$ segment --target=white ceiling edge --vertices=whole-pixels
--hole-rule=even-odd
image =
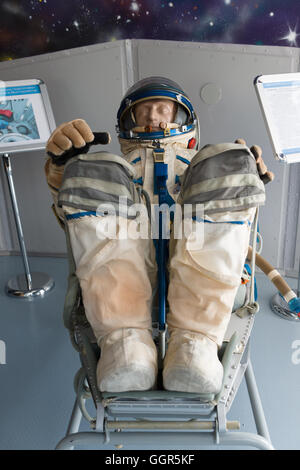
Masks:
[[[118,48],[124,46],[127,50],[127,56],[130,48],[146,44],[160,46],[165,46],[176,45],[180,48],[198,49],[232,53],[243,52],[248,54],[252,52],[256,54],[279,56],[292,56],[299,66],[300,48],[283,46],[249,45],[242,44],[222,43],[188,42],[190,41],[172,41],[143,39],[126,39],[122,40],[114,41],[109,42],[89,45],[48,53],[17,59],[0,62],[0,70],[12,68],[32,63],[57,59],[72,55],[79,55],[83,53],[89,53],[100,50]]]

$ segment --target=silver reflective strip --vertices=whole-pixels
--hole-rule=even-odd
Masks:
[[[108,206],[116,206],[116,204],[112,202],[106,201],[102,201],[95,199],[86,198],[79,196],[71,194],[67,194],[67,195],[61,197],[61,204],[64,205],[68,205],[68,202],[69,203],[76,207],[80,205],[82,209],[84,207],[83,206],[92,208],[96,208],[100,206],[101,204],[104,208],[105,203]],[[128,206],[124,206],[120,205],[120,207],[126,207]]]
[[[204,193],[234,187],[239,187],[252,186],[257,187],[263,191],[265,191],[263,183],[257,175],[251,174],[240,174],[236,175],[229,175],[222,177],[211,179],[205,180],[199,183],[193,185],[186,190],[184,188],[184,198],[185,200],[191,197]],[[210,198],[213,197],[210,193]]]
[[[99,153],[87,154],[81,154],[76,157],[77,160],[86,161],[105,161],[118,163],[128,169],[129,172],[134,176],[135,176],[135,170],[133,166],[125,160],[126,159],[117,155],[106,152],[97,152]],[[67,164],[70,162],[74,162],[74,159],[71,159]]]
[[[60,192],[64,192],[66,190],[74,188],[87,188],[93,189],[115,195],[120,196],[126,196],[130,199],[132,199],[132,195],[127,188],[123,185],[118,183],[106,181],[99,179],[96,180],[92,178],[84,177],[78,177],[74,177],[66,179],[63,184]]]
[[[201,161],[211,157],[213,157],[224,152],[231,150],[231,151],[238,150],[243,150],[247,152],[254,160],[254,157],[247,146],[241,144],[227,143],[223,143],[221,144],[213,145],[209,145],[206,147],[200,150],[193,158],[191,162],[191,166],[194,166]]]
[[[213,158],[207,159],[198,163],[190,174],[189,179],[189,184],[197,183],[208,179],[212,179],[228,175],[239,174],[258,174],[255,160],[250,157],[248,153],[239,151],[238,152],[232,151],[228,151],[217,155]]]
[[[219,200],[211,201],[203,203],[204,212],[216,210],[219,211],[219,210],[236,209],[236,210],[250,207],[251,206],[262,205],[265,201],[265,194],[243,197],[235,199],[225,200]]]

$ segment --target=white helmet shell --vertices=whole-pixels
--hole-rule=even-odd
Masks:
[[[198,119],[195,113],[190,99],[177,83],[167,78],[163,77],[154,76],[140,80],[128,90],[122,100],[118,111],[117,118],[118,122],[117,127],[118,136],[122,139],[153,140],[164,139],[190,133],[194,130],[198,132],[199,126]],[[133,111],[135,105],[140,102],[155,99],[169,99],[177,103],[177,110],[174,121],[176,126],[159,131],[153,131],[150,129],[144,130],[143,132],[137,131]]]

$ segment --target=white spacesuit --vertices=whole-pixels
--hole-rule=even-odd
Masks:
[[[161,77],[151,77],[140,81],[127,92],[121,103],[118,114],[118,131],[123,157],[104,152],[80,154],[69,159],[63,168],[58,159],[70,149],[79,148],[92,141],[94,137],[85,121],[77,120],[59,127],[48,140],[47,151],[53,157],[46,162],[47,179],[55,200],[57,211],[66,218],[86,315],[101,349],[101,354],[97,369],[98,386],[101,391],[147,390],[155,387],[157,376],[157,350],[152,338],[151,325],[152,294],[156,282],[156,269],[155,248],[149,232],[149,237],[130,236],[141,228],[141,214],[129,215],[128,208],[139,202],[145,202],[141,189],[152,204],[158,203],[154,175],[158,149],[161,160],[168,165],[167,194],[169,201],[193,207],[189,217],[193,228],[201,224],[203,238],[195,237],[196,229],[175,240],[171,230],[168,297],[169,309],[167,317],[169,337],[163,370],[164,389],[189,392],[217,393],[222,386],[223,370],[218,354],[230,317],[236,293],[241,281],[241,276],[248,248],[251,224],[257,206],[264,203],[265,197],[264,185],[259,176],[256,159],[246,145],[240,143],[209,145],[199,150],[199,123],[189,98],[175,82]],[[114,237],[108,235],[107,227],[112,220],[116,222]],[[198,218],[195,209],[199,203],[204,210],[203,217]],[[105,210],[105,204],[114,208],[116,216]],[[173,108],[168,110],[162,106],[171,102]],[[150,116],[151,112],[157,113],[158,119]],[[164,114],[170,118],[160,121]]]

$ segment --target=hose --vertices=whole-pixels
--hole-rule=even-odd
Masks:
[[[293,312],[297,313],[300,318],[300,300],[295,293],[288,284],[282,277],[278,271],[266,260],[260,254],[256,253],[255,256],[255,264],[259,267],[275,286],[281,295],[285,300],[288,303],[289,307]],[[252,247],[249,246],[248,249],[247,259],[251,261],[253,253]]]

